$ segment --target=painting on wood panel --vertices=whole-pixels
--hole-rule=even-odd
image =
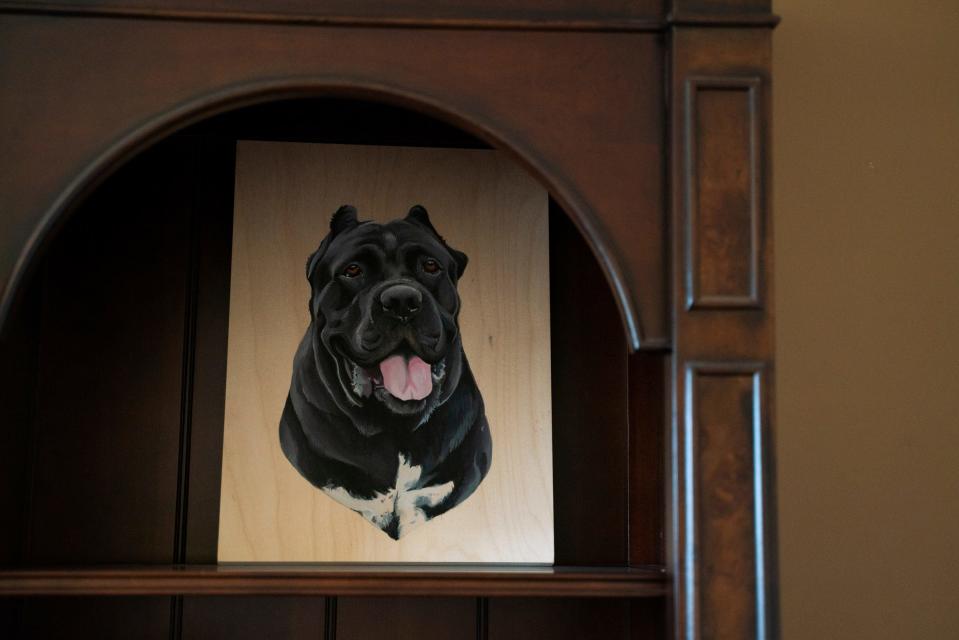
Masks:
[[[547,195],[544,189],[510,159],[492,150],[362,146],[242,141],[238,144],[219,554],[220,561],[491,562],[552,563],[552,485],[550,405]]]

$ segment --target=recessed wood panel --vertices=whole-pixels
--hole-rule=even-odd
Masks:
[[[230,261],[232,242],[233,188],[235,165],[235,143],[232,139],[216,137],[192,137],[193,156],[197,166],[206,169],[195,173],[193,188],[195,195],[192,248],[194,252],[192,340],[193,357],[189,409],[190,426],[184,474],[180,481],[181,500],[186,508],[179,523],[181,540],[178,546],[179,562],[212,563],[216,562],[221,477],[229,312]]]
[[[602,273],[571,221],[556,206],[550,229],[551,316],[552,320],[554,495],[557,564],[586,565],[625,564],[627,560],[627,480],[628,438],[627,387],[628,379],[626,342],[611,293],[601,285]]]
[[[617,599],[568,599],[494,598],[489,600],[488,621],[488,640],[527,640],[531,638],[558,640],[577,640],[596,637],[613,640],[627,640],[629,636],[630,621],[629,600]]]
[[[629,462],[628,510],[629,520],[629,564],[634,566],[665,563],[664,546],[665,500],[664,478],[665,471],[665,436],[667,425],[667,357],[664,353],[640,352],[629,356],[628,367],[629,396],[628,400],[629,428],[628,438]]]
[[[163,597],[42,597],[44,598],[24,598],[18,632],[9,637],[27,640],[56,639],[68,638],[99,640],[126,640],[132,638],[147,640],[168,640],[171,636],[169,628],[170,616],[170,599]]]
[[[498,151],[474,149],[444,149],[244,142],[238,148],[224,455],[218,559],[222,561],[553,562],[548,204],[546,192],[524,170]],[[357,205],[360,218],[383,222],[403,217],[413,203],[425,205],[438,232],[454,247],[469,255],[469,265],[458,285],[461,302],[459,321],[463,347],[483,397],[493,442],[493,462],[488,476],[467,500],[397,542],[302,479],[280,450],[278,424],[290,387],[293,356],[309,321],[310,288],[303,272],[306,260],[329,230],[329,217],[343,202]]]
[[[256,640],[266,638],[273,640],[315,640],[322,638],[325,616],[325,597],[242,596],[228,597],[188,597],[183,599],[182,630],[181,640]]]
[[[432,640],[461,640],[475,637],[476,621],[476,598],[410,598],[394,597],[390,598],[338,598],[336,608],[336,640],[415,640],[428,638]]]
[[[759,236],[760,204],[758,108],[758,78],[691,78],[687,84],[686,107],[687,258],[686,269],[686,296],[688,308],[746,308],[759,306]]]
[[[53,246],[43,270],[36,426],[26,562],[33,564],[163,562],[172,561],[178,461],[187,269],[187,252],[191,189],[183,187],[188,166],[170,160],[180,158],[171,147],[161,147],[128,166],[84,205]]]
[[[687,438],[693,449],[690,459],[696,470],[691,472],[696,521],[688,524],[697,541],[698,559],[695,578],[700,584],[700,602],[691,604],[691,611],[698,610],[699,625],[707,637],[710,630],[721,630],[730,637],[765,637],[766,625],[762,617],[765,590],[763,536],[756,523],[762,523],[762,468],[760,464],[763,440],[762,366],[757,364],[691,364],[687,370]]]
[[[10,322],[0,337],[0,395],[0,513],[4,514],[5,525],[0,527],[0,566],[15,566],[22,558],[26,529],[24,520],[29,497],[29,469],[33,436],[33,423],[36,406],[37,359],[38,351],[37,338],[39,318],[39,291],[34,280],[25,292]]]

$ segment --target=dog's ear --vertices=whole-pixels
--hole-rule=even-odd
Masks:
[[[357,213],[356,208],[351,205],[342,205],[332,216],[330,222],[330,236],[333,237],[343,232],[358,226]]]
[[[414,205],[409,211],[405,220],[418,224],[433,233],[440,241],[449,252],[453,258],[457,266],[457,279],[462,276],[468,262],[467,256],[463,253],[450,247],[433,226],[430,220],[427,210],[421,205]]]
[[[359,223],[357,219],[357,209],[351,205],[342,205],[332,216],[330,222],[330,233],[321,243],[318,249],[309,256],[306,265],[306,278],[310,280],[317,265],[324,254],[332,238],[343,232],[356,227]]]
[[[427,210],[421,205],[417,204],[410,208],[405,220],[416,223],[424,227],[438,237],[442,239],[439,234],[433,226],[429,218]]]
[[[450,252],[457,266],[457,280],[462,276],[468,263],[468,257],[463,253],[446,245],[447,250]]]

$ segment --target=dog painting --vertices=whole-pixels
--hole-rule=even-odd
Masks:
[[[424,206],[414,206],[401,218],[383,224],[358,220],[356,208],[346,205],[333,213],[328,234],[306,262],[306,277],[310,285],[309,324],[293,358],[292,381],[279,424],[279,438],[284,455],[299,474],[327,496],[359,514],[394,540],[462,503],[478,488],[492,462],[492,441],[481,394],[464,352],[458,321],[461,301],[456,287],[468,264],[467,256],[448,245],[434,227]]]
[[[222,363],[225,374],[217,547],[217,561],[226,563],[549,564],[554,558],[550,213],[548,191],[508,154],[493,149],[420,147],[241,140],[237,142],[231,241],[217,246],[229,255],[229,296],[225,362],[213,356],[214,341],[201,341],[203,363]],[[200,307],[200,323],[226,320],[222,305]],[[198,404],[206,424],[215,423],[217,403]]]

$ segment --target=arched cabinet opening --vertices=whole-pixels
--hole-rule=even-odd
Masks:
[[[26,568],[114,565],[209,565],[217,563],[229,342],[238,141],[274,142],[414,149],[489,149],[487,142],[442,121],[395,106],[341,97],[276,101],[235,109],[190,125],[157,142],[121,166],[78,203],[47,241],[6,320],[0,408],[4,514],[12,514],[2,532],[1,563]],[[559,567],[612,569],[611,581],[633,581],[609,592],[647,589],[650,594],[663,593],[664,538],[664,437],[668,401],[665,351],[630,354],[617,303],[600,265],[572,219],[553,198],[547,198],[542,242],[548,251],[548,313],[538,331],[548,331],[554,564]],[[487,309],[491,314],[540,313],[540,308]],[[458,233],[440,228],[453,246]],[[325,225],[332,211],[317,210]]]

